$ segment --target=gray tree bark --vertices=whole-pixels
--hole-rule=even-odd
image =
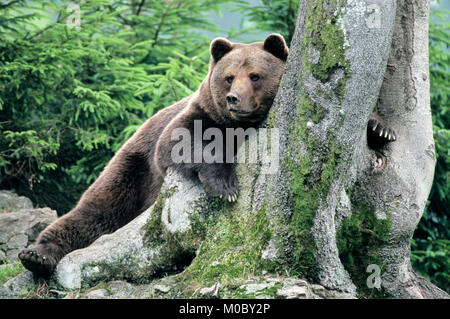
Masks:
[[[377,103],[377,112],[396,128],[400,139],[389,148],[383,161],[387,168],[380,174],[370,174],[370,169],[367,165],[370,152],[366,149],[364,155],[366,166],[360,166],[358,179],[366,183],[359,191],[374,204],[376,211],[388,214],[392,224],[388,242],[380,248],[380,255],[386,267],[382,277],[383,286],[390,295],[403,298],[418,298],[449,297],[445,293],[431,284],[412,270],[410,259],[410,243],[415,229],[423,213],[433,180],[436,159],[434,149],[430,103],[430,96],[428,43],[429,1],[417,1],[401,0],[397,2],[394,30],[386,72]]]
[[[239,200],[234,203],[227,203],[207,197],[198,181],[187,181],[173,172],[169,173],[157,202],[146,212],[121,230],[83,250],[69,254],[59,264],[54,278],[63,288],[76,289],[103,280],[123,279],[144,280],[192,260],[188,267],[177,277],[184,290],[213,284],[218,281],[223,285],[247,276],[270,273],[305,278],[310,282],[359,297],[448,298],[447,294],[413,272],[410,261],[410,240],[423,212],[433,178],[435,160],[429,99],[428,52],[428,1],[390,0],[302,0],[286,68],[277,97],[266,121],[258,131],[257,138],[266,129],[269,133],[268,149],[278,157],[278,169],[273,169],[274,162],[268,162],[263,149],[252,149],[253,135],[239,151],[249,157],[256,152],[259,156],[256,164],[238,164],[237,171],[240,187]],[[369,115],[375,109],[398,133],[397,141],[377,152],[368,148],[366,130]],[[127,237],[126,249],[119,251],[103,246],[109,241],[119,248],[123,236]],[[137,271],[135,265],[145,265]]]

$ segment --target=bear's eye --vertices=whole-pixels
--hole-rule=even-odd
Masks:
[[[234,78],[234,76],[227,76],[225,79],[228,84],[231,84],[233,82]]]
[[[251,81],[256,82],[260,79],[260,76],[257,74],[251,74],[250,77]]]

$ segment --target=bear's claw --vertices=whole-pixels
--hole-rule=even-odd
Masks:
[[[205,187],[207,192],[212,196],[219,197],[219,198],[229,202],[235,202],[238,197],[238,184],[236,176],[234,170],[225,171],[217,169],[219,170],[210,171],[199,173],[199,177],[201,181]]]
[[[394,130],[386,125],[386,124],[381,122],[378,118],[373,117],[369,120],[368,124],[369,132],[376,138],[385,142],[391,142],[396,141],[397,137],[397,136]]]

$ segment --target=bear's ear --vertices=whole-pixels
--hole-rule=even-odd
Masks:
[[[232,43],[228,40],[224,38],[215,38],[211,43],[210,48],[210,52],[213,59],[216,63],[225,55],[232,50]]]
[[[268,36],[265,40],[263,46],[264,50],[265,50],[272,54],[276,57],[284,61],[286,61],[289,53],[289,50],[284,39],[282,35],[274,33]]]

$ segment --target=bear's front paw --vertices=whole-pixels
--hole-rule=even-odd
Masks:
[[[204,185],[207,191],[210,195],[215,196],[230,202],[235,202],[238,197],[238,184],[237,179],[234,170],[225,174],[217,174],[217,172],[211,175],[203,173],[199,173],[199,177],[201,181]]]
[[[397,137],[397,136],[394,130],[390,127],[383,121],[378,116],[372,115],[368,123],[368,130],[369,138],[371,138],[381,142],[391,142],[396,141]]]

